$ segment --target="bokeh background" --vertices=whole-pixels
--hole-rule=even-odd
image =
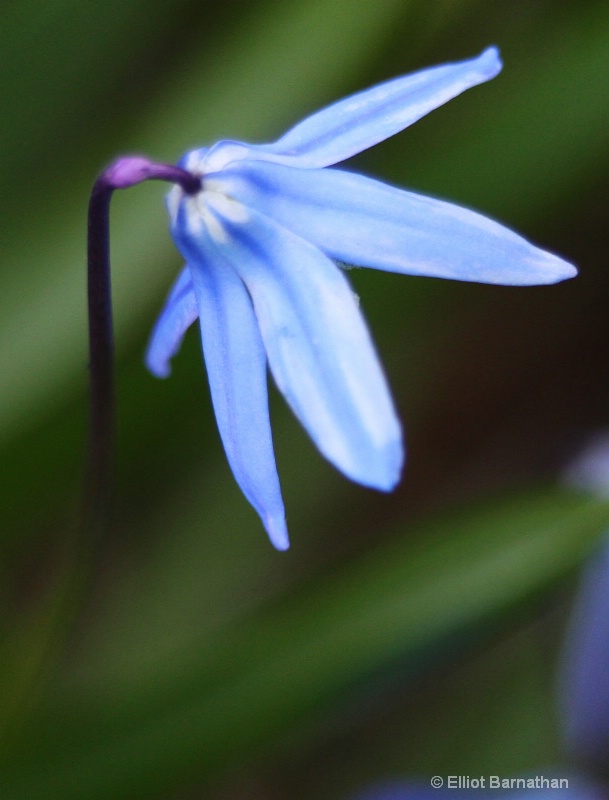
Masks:
[[[8,800],[130,799],[291,800],[342,798],[385,778],[459,774],[515,775],[546,765],[566,765],[557,717],[556,670],[577,569],[609,522],[606,503],[564,487],[563,471],[590,438],[609,424],[609,237],[607,187],[609,171],[609,7],[604,0],[223,0],[103,0],[8,0],[2,8],[1,86],[0,459],[0,795]],[[580,266],[578,279],[554,287],[505,288],[351,271],[408,432],[409,463],[400,488],[387,497],[351,484],[324,463],[274,391],[271,416],[293,547],[277,554],[231,477],[215,428],[196,329],[189,332],[170,379],[159,383],[144,370],[142,356],[151,326],[181,262],[168,236],[161,185],[146,185],[114,197],[112,246],[120,421],[117,510],[113,531],[101,542],[73,541],[86,435],[87,365],[84,256],[88,194],[95,176],[117,154],[140,153],[172,163],[186,150],[224,137],[269,142],[307,113],[372,83],[430,65],[474,56],[490,43],[501,47],[505,71],[348,164],[363,173],[481,210]]]

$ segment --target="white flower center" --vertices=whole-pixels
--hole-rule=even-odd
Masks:
[[[248,221],[249,215],[247,208],[241,203],[227,195],[223,181],[219,179],[206,179],[206,166],[204,156],[195,150],[189,154],[184,169],[202,178],[202,189],[195,195],[187,195],[177,184],[172,188],[167,197],[167,205],[172,224],[176,223],[179,208],[185,211],[186,226],[191,234],[196,237],[205,228],[214,241],[219,244],[226,244],[230,239],[223,221],[242,224]]]

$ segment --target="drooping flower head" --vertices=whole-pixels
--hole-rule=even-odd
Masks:
[[[228,140],[188,153],[179,165],[202,179],[202,191],[191,195],[176,185],[167,197],[172,233],[186,264],[170,294],[153,333],[147,355],[147,366],[158,378],[167,376],[186,329],[199,317],[205,361],[216,418],[230,466],[241,489],[260,516],[275,547],[288,548],[285,514],[273,452],[267,397],[267,364],[282,394],[323,455],[353,481],[388,492],[398,483],[404,459],[401,429],[377,355],[352,290],[337,262],[402,273],[511,285],[549,284],[575,275],[572,265],[535,247],[501,225],[464,208],[395,188],[366,177],[328,168],[388,138],[463,91],[496,76],[502,67],[496,48],[489,48],[475,59],[431,68],[389,81],[345,99],[303,120],[273,144],[256,146]]]

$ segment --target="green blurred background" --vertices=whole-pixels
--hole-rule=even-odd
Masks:
[[[609,168],[609,7],[604,0],[514,0],[224,0],[104,0],[8,0],[2,10],[1,86],[2,262],[0,289],[0,648],[0,796],[5,800],[132,799],[290,800],[346,798],[359,787],[388,777],[521,772],[564,760],[558,734],[553,680],[576,569],[609,521],[607,504],[560,487],[558,476],[591,434],[609,424],[609,301],[607,195]],[[407,433],[409,463],[400,488],[388,497],[351,485],[321,459],[273,389],[271,401],[276,447],[292,542],[289,553],[277,554],[231,477],[214,424],[196,329],[189,332],[171,378],[160,383],[144,371],[142,356],[151,326],[181,262],[168,236],[161,185],[147,185],[116,196],[111,214],[120,421],[117,514],[112,534],[84,554],[71,533],[81,479],[86,428],[87,368],[84,255],[88,194],[95,176],[118,154],[141,153],[164,162],[221,137],[269,142],[304,115],[350,92],[413,69],[473,56],[491,43],[500,47],[506,68],[496,80],[467,92],[396,137],[353,160],[349,166],[393,183],[477,208],[580,266],[580,277],[561,286],[515,289],[403,277],[362,270],[349,272],[379,347]]]

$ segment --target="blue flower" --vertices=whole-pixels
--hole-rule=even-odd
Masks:
[[[566,643],[563,652],[559,698],[560,704],[559,709],[564,741],[567,749],[579,763],[584,764],[607,777],[607,765],[609,761],[609,534],[602,546],[589,563],[582,579]]]
[[[389,81],[341,101],[303,120],[273,144],[255,145],[228,140],[187,154],[179,165],[203,179],[201,192],[192,196],[175,186],[168,198],[172,234],[187,264],[173,287],[153,333],[146,363],[155,376],[166,377],[187,327],[199,317],[205,359],[216,418],[230,465],[242,491],[261,517],[273,544],[280,550],[288,547],[285,514],[274,457],[267,399],[267,363],[280,391],[323,455],[351,480],[388,492],[398,483],[403,463],[402,433],[386,381],[354,294],[337,262],[408,274],[513,285],[550,284],[575,275],[575,268],[489,219],[455,205],[410,193],[353,173],[327,168],[393,135],[468,88],[492,78],[502,69],[497,49],[489,48],[476,59],[432,68]]]

